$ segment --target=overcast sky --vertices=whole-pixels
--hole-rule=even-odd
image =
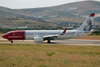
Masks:
[[[35,8],[44,7],[55,6],[64,4],[74,2],[81,1],[85,1],[83,0],[0,0],[0,6],[8,7],[9,8],[16,9],[29,8]],[[99,1],[100,3],[100,0],[96,0],[94,1]],[[90,0],[90,1],[91,1],[92,0]]]

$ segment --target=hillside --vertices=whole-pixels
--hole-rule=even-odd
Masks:
[[[68,26],[78,26],[85,20],[87,15],[90,15],[90,13],[96,13],[96,16],[94,20],[95,24],[93,25],[99,25],[100,27],[100,18],[99,20],[100,16],[100,2],[94,1],[80,1],[82,2],[77,2],[61,5],[52,7],[40,8],[23,9],[13,9],[2,7],[0,7],[0,17],[3,18],[19,17],[21,16],[28,17],[39,18],[36,20],[41,19],[44,21],[57,24],[58,25],[65,26],[63,27]]]
[[[59,24],[60,22],[60,24],[64,22],[69,23],[67,22],[77,23],[81,23],[86,19],[80,16],[86,15],[90,15],[88,14],[93,13],[99,14],[98,13],[100,14],[100,2],[94,1],[81,1],[83,2],[78,2],[66,4],[52,7],[42,8],[28,9],[23,9],[17,10],[24,14],[28,16],[39,18],[46,20],[46,21],[55,23]],[[97,22],[96,20],[95,24],[100,25],[100,22]]]
[[[37,29],[42,28],[48,28],[46,29],[51,28],[56,28],[60,26],[58,25],[53,23],[43,22],[36,19],[29,18],[21,17],[18,17],[14,18],[0,18],[0,25],[4,28],[8,28],[21,27],[30,26],[32,28],[39,28]]]

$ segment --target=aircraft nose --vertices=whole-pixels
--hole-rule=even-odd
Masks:
[[[6,39],[7,36],[4,34],[2,37]]]

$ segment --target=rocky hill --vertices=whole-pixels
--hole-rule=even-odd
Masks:
[[[36,20],[41,19],[44,21],[46,21],[48,23],[52,23],[50,24],[54,23],[52,24],[57,24],[57,26],[72,26],[79,25],[86,19],[87,15],[90,15],[92,13],[96,13],[96,16],[94,22],[96,23],[93,25],[99,25],[100,27],[100,18],[99,20],[100,16],[100,2],[94,1],[80,1],[82,2],[77,2],[61,5],[52,7],[40,8],[24,9],[11,9],[3,7],[0,7],[0,18],[10,18],[23,17],[21,16],[25,17],[29,17],[33,18],[31,17],[35,18]],[[26,24],[24,21],[23,24]],[[39,19],[36,19],[37,17]],[[42,22],[44,23],[46,22]],[[37,22],[36,24],[38,24]]]
[[[52,23],[50,23],[43,21],[42,21],[35,19],[22,17],[17,17],[15,18],[0,18],[0,26],[2,26],[2,28],[10,28],[21,27],[30,26],[32,28],[36,29],[45,28],[46,29],[47,28],[48,29],[60,27],[62,26]]]

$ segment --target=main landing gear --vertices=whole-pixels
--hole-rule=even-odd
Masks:
[[[12,43],[13,43],[12,39],[11,42]]]
[[[48,43],[51,43],[50,39],[49,41],[48,39]]]

